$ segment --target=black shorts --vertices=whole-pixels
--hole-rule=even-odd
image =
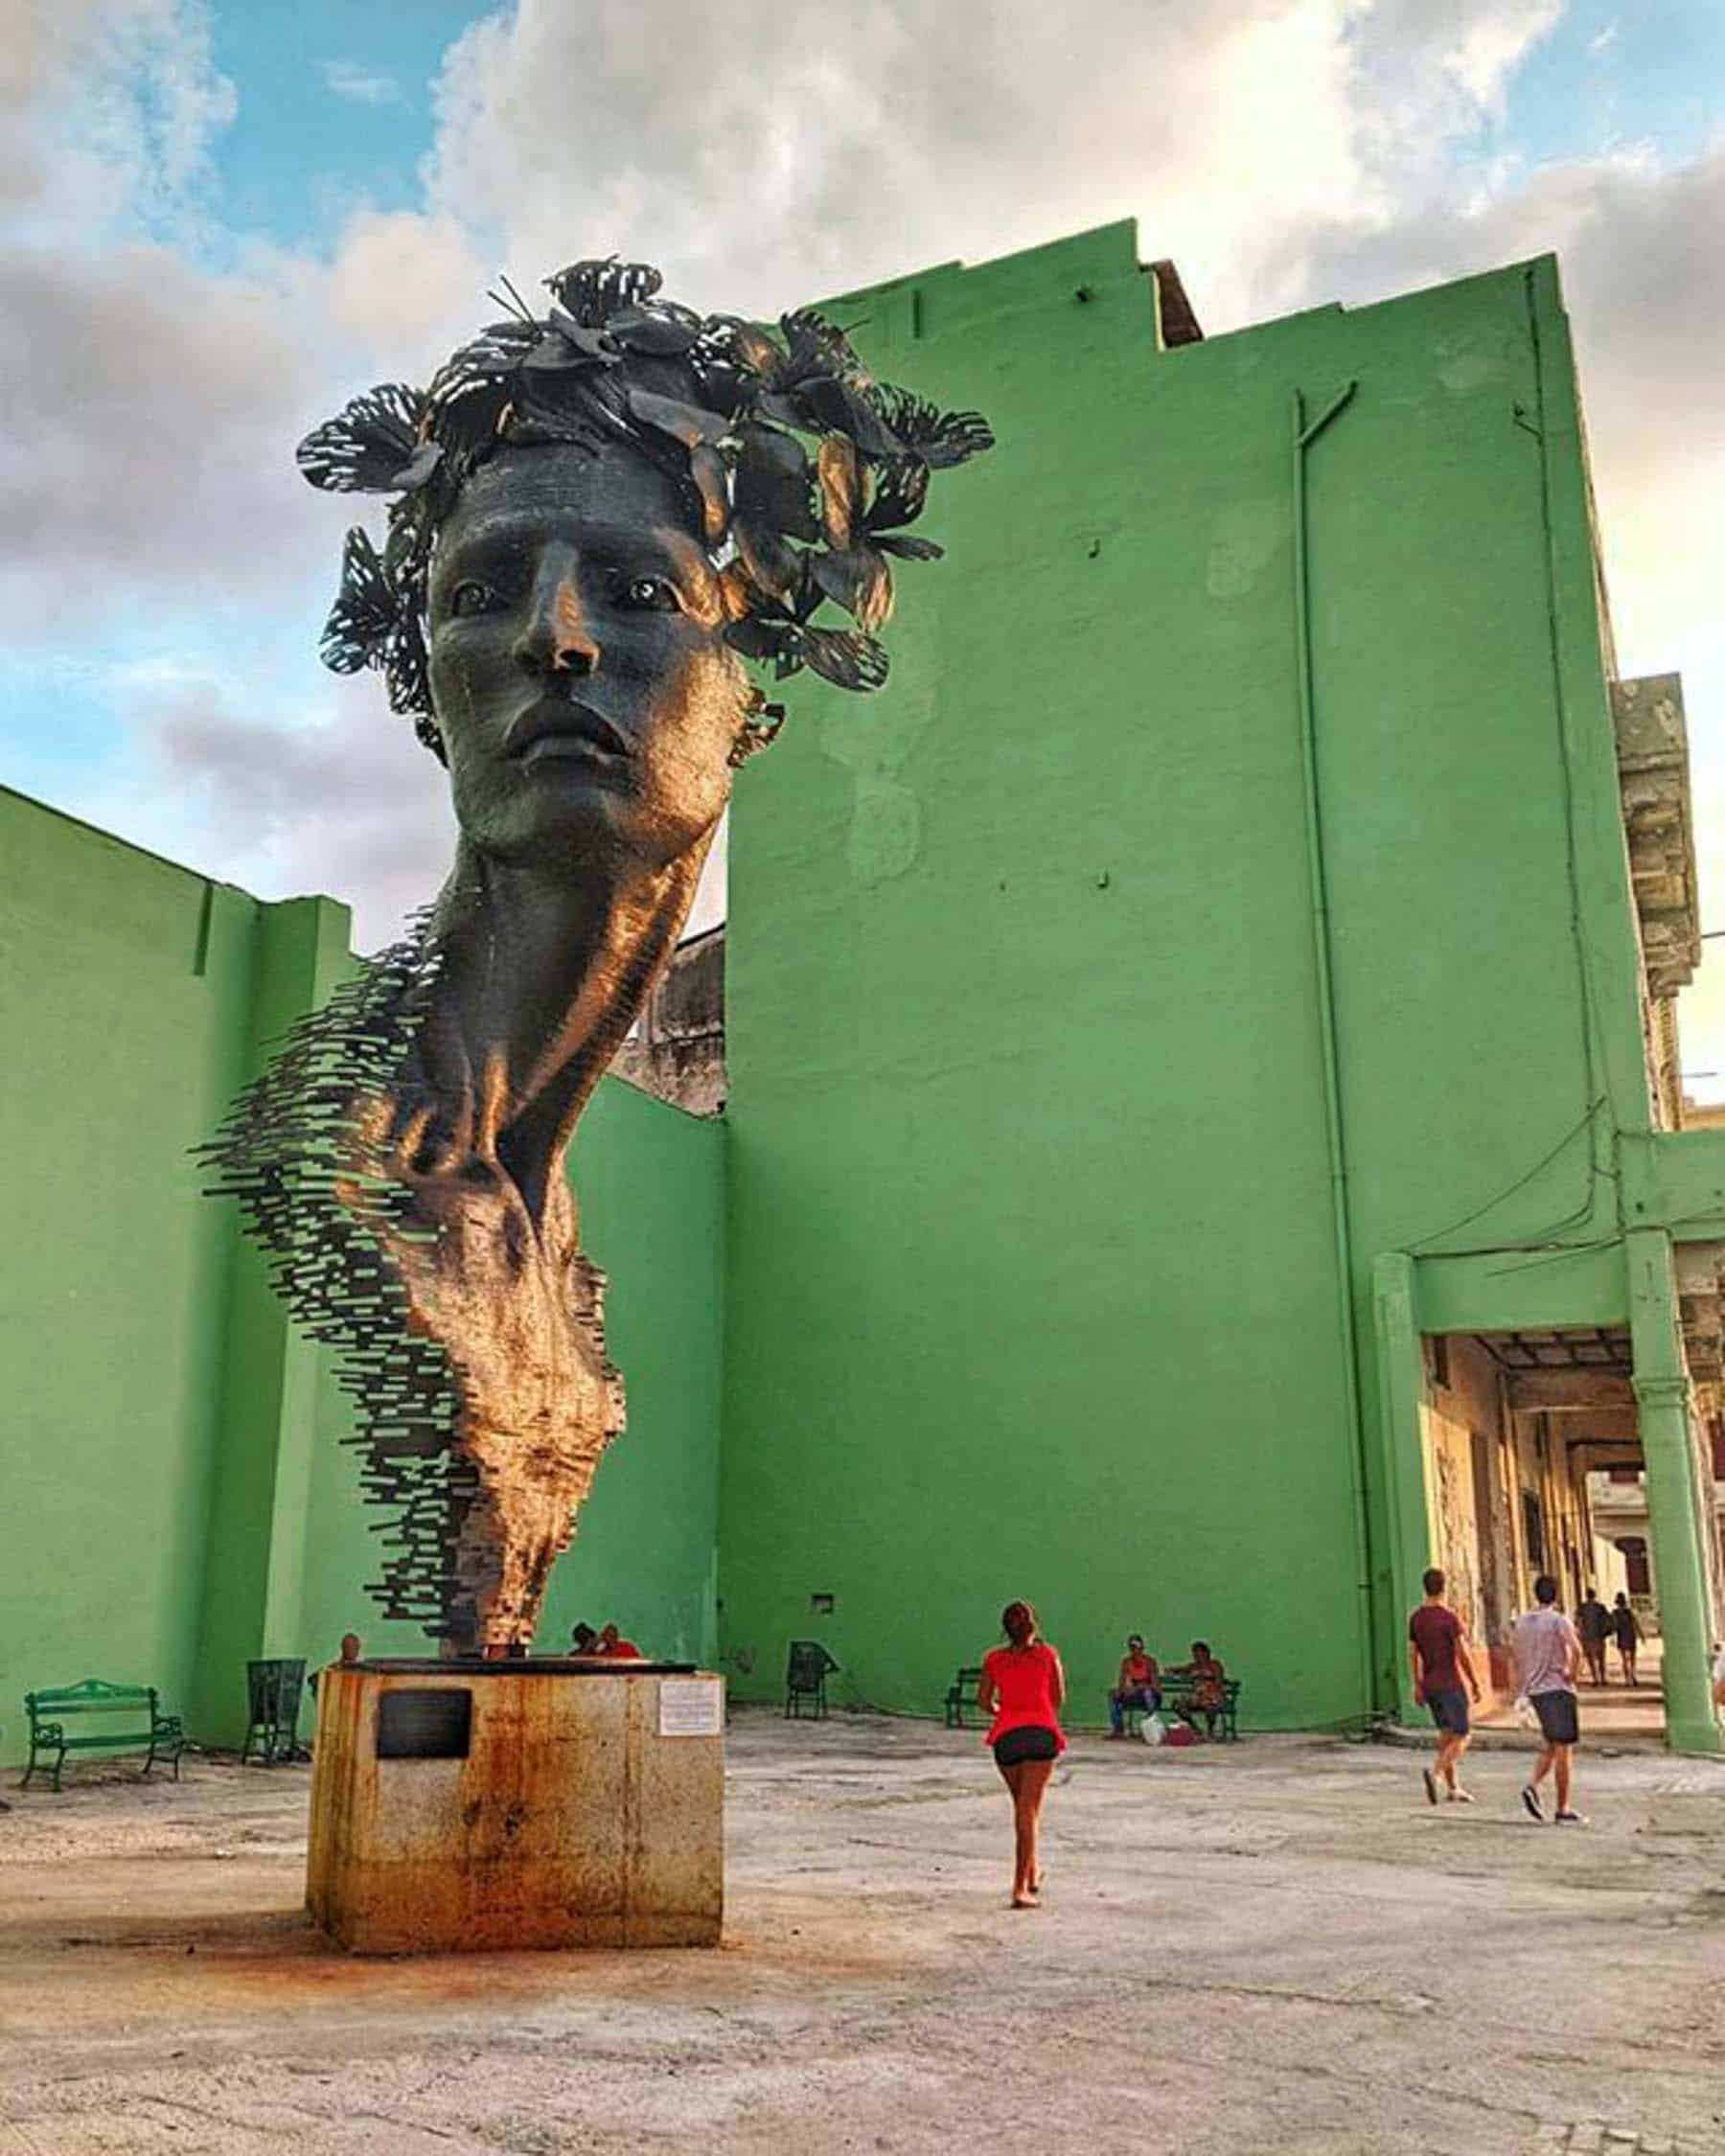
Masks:
[[[1434,1724],[1441,1732],[1466,1737],[1470,1731],[1468,1700],[1465,1692],[1458,1687],[1427,1691],[1426,1702]]]
[[[1058,1737],[1054,1729],[1038,1726],[1024,1726],[1004,1732],[993,1747],[996,1763],[1003,1768],[1028,1761],[1051,1761],[1057,1757],[1059,1749]]]
[[[1559,1689],[1533,1694],[1530,1703],[1537,1716],[1543,1735],[1549,1744],[1573,1745],[1578,1741],[1578,1711],[1576,1696],[1572,1692]]]

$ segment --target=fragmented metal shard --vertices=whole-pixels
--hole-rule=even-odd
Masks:
[[[209,1193],[237,1201],[244,1228],[264,1253],[272,1284],[305,1332],[330,1350],[334,1379],[355,1406],[351,1441],[366,1457],[360,1479],[366,1496],[386,1510],[377,1523],[386,1548],[379,1577],[366,1584],[386,1617],[417,1622],[434,1637],[497,1650],[529,1639],[549,1565],[566,1543],[600,1453],[623,1426],[622,1381],[603,1356],[604,1274],[568,1243],[546,1272],[539,1354],[494,1369],[494,1325],[450,1323],[432,1304],[439,1275],[461,1274],[463,1293],[486,1295],[485,1268],[451,1247],[448,1176],[414,1166],[415,1134],[437,1104],[422,1071],[417,1038],[430,1005],[442,962],[423,915],[404,938],[369,961],[319,1009],[296,1022],[266,1069],[233,1104],[215,1141],[199,1151],[217,1172]],[[525,1492],[511,1464],[531,1470]]]

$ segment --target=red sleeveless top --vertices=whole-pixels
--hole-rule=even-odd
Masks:
[[[992,1745],[1009,1731],[1030,1726],[1053,1730],[1060,1749],[1066,1749],[1066,1738],[1060,1729],[1054,1699],[1054,1675],[1058,1661],[1052,1649],[1039,1640],[1026,1649],[998,1647],[984,1657],[983,1671],[997,1688],[999,1705],[984,1742]]]

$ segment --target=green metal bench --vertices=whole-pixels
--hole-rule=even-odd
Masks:
[[[980,1665],[960,1667],[946,1693],[944,1701],[945,1723],[948,1728],[965,1728],[969,1726],[964,1719],[966,1709],[976,1708],[978,1689],[983,1673]]]
[[[184,1741],[179,1718],[159,1713],[157,1691],[152,1687],[115,1685],[90,1678],[74,1686],[32,1691],[24,1699],[30,1721],[31,1755],[21,1787],[28,1787],[38,1764],[54,1754],[53,1787],[61,1790],[61,1774],[68,1753],[86,1750],[147,1751],[143,1772],[147,1777],[158,1757],[172,1759],[176,1780]],[[128,1727],[68,1732],[67,1724],[76,1716],[126,1715]]]
[[[1183,1706],[1191,1716],[1211,1715],[1220,1726],[1220,1741],[1230,1742],[1237,1740],[1237,1707],[1240,1680],[1225,1679],[1222,1686],[1223,1700],[1220,1706],[1210,1710],[1192,1704],[1197,1683],[1188,1677],[1163,1675],[1160,1686],[1162,1694],[1164,1721],[1177,1713]]]

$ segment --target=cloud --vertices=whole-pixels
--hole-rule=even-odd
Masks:
[[[1257,264],[1286,258],[1309,221],[1392,213],[1414,190],[1450,180],[1454,148],[1500,111],[1512,73],[1559,17],[1553,0],[1208,0],[1205,8],[1147,8],[1119,0],[1035,11],[1010,0],[934,9],[918,0],[876,0],[861,32],[852,0],[804,0],[791,39],[767,9],[678,10],[676,69],[665,67],[666,10],[632,0],[592,0],[578,12],[550,0],[523,0],[512,12],[477,21],[449,49],[436,92],[438,141],[427,170],[427,209],[492,235],[518,282],[578,254],[622,248],[661,264],[674,289],[698,305],[767,311],[956,256],[978,260],[1138,210],[1150,252],[1185,256],[1203,312],[1235,313]],[[602,83],[570,125],[569,82]]]
[[[87,244],[94,229],[120,216],[160,230],[183,230],[199,215],[198,193],[209,181],[211,144],[238,113],[235,87],[213,65],[207,9],[197,0],[0,0],[0,211],[26,221],[33,238]]]
[[[8,420],[0,444],[0,628],[13,645],[93,638],[92,593],[102,593],[108,622],[130,609],[279,595],[330,529],[305,503],[290,462],[294,427],[317,413],[333,338],[306,298],[304,272],[282,261],[219,271],[198,265],[196,247],[210,228],[211,145],[238,109],[234,89],[213,67],[206,11],[192,0],[0,0],[0,358]]]
[[[454,827],[443,768],[415,741],[409,724],[389,713],[375,676],[329,679],[322,705],[290,726],[235,708],[231,694],[216,681],[166,684],[144,700],[147,744],[166,787],[188,798],[191,814],[202,815],[205,849],[198,864],[270,898],[315,891],[336,894],[353,904],[357,946],[372,949],[392,937],[404,914],[435,896],[453,856]]]
[[[1442,62],[1481,109],[1499,119],[1503,116],[1508,80],[1533,46],[1555,26],[1562,12],[1561,0],[1525,0],[1525,5],[1481,11],[1464,23]]]
[[[536,278],[573,255],[619,247],[662,264],[676,291],[698,305],[767,311],[954,255],[985,256],[1116,216],[1154,188],[1159,250],[1168,230],[1215,247],[1259,224],[1270,188],[1285,219],[1342,205],[1368,182],[1351,147],[1347,93],[1357,61],[1345,34],[1355,11],[1342,0],[1215,0],[1202,11],[1113,5],[1036,11],[1004,0],[939,10],[913,0],[878,0],[862,35],[850,0],[804,0],[793,38],[765,9],[678,11],[676,68],[665,67],[666,11],[630,0],[594,0],[578,13],[544,0],[525,0],[513,13],[477,22],[449,50],[436,93],[440,130],[428,176],[429,209],[494,234],[517,281]],[[571,125],[569,82],[597,83]]]
[[[0,248],[0,377],[8,383],[8,424],[0,444],[0,622],[14,642],[90,635],[92,605],[104,594],[110,619],[130,608],[277,602],[334,540],[333,513],[307,489],[292,464],[292,443],[326,402],[327,381],[306,322],[279,286],[199,270],[172,249],[139,240],[89,259]]]
[[[401,86],[394,77],[367,70],[350,59],[335,58],[319,61],[318,69],[326,87],[333,95],[349,102],[374,106],[384,105],[401,101]]]
[[[474,248],[468,231],[453,215],[378,211],[360,208],[348,220],[319,295],[334,330],[363,351],[368,362],[381,374],[426,378],[491,310],[482,295],[494,273]]]

